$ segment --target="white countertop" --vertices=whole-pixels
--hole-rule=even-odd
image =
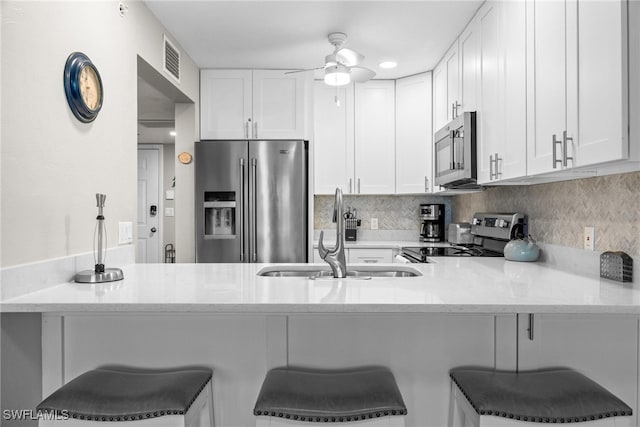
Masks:
[[[125,280],[104,284],[64,283],[0,302],[0,310],[4,312],[180,312],[241,313],[334,313],[338,312],[381,313],[433,312],[446,313],[617,313],[640,314],[640,290],[631,285],[598,278],[588,278],[556,270],[537,263],[517,263],[498,258],[451,258],[441,257],[428,264],[409,264],[422,272],[423,276],[409,278],[337,279],[313,280],[304,278],[257,277],[256,272],[269,264],[133,264],[123,267]]]

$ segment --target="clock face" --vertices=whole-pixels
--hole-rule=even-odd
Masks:
[[[79,80],[81,96],[86,106],[91,110],[95,111],[100,104],[100,100],[102,97],[100,81],[95,70],[92,66],[85,65],[80,72]]]
[[[102,106],[103,98],[103,87],[99,72],[95,66],[87,56],[79,52],[74,52],[67,59],[63,76],[65,93],[70,108],[76,118],[82,122],[87,123],[92,122],[97,116]]]

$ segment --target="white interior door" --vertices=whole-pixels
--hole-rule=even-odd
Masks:
[[[161,262],[161,241],[160,224],[161,212],[159,192],[161,176],[161,170],[160,166],[161,152],[159,147],[146,147],[140,146],[138,150],[138,186],[137,209],[137,228],[136,263],[156,263]]]

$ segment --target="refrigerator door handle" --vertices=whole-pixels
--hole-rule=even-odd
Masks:
[[[257,203],[257,162],[256,158],[252,158],[251,161],[252,183],[253,188],[250,193],[254,196],[251,204],[250,215],[250,219],[252,226],[252,258],[252,262],[257,262],[257,219],[256,215]]]
[[[244,202],[244,188],[245,166],[244,157],[239,159],[240,168],[239,191],[239,196],[238,207],[240,214],[239,239],[240,237],[240,262],[245,262],[245,253],[244,230],[245,219]]]

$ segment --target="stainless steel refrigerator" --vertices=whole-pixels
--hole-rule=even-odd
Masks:
[[[307,262],[308,220],[308,142],[300,140],[237,140],[229,141],[208,140],[197,142],[195,152],[196,262],[263,262],[272,263]]]

